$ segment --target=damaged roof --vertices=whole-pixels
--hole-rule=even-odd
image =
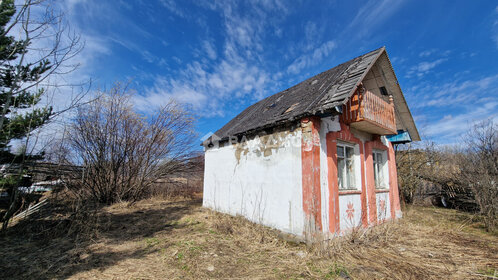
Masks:
[[[344,104],[354,92],[378,57],[385,51],[385,47],[380,48],[357,57],[308,79],[290,88],[268,97],[250,106],[243,111],[215,133],[213,137],[223,140],[231,136],[235,136],[243,134],[250,131],[254,131],[289,121],[293,121],[302,117],[312,115],[329,110],[337,106]]]

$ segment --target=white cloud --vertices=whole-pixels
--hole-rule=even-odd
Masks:
[[[237,2],[225,3],[214,2],[200,4],[219,13],[224,20],[224,28],[222,48],[218,53],[212,37],[202,40],[200,49],[202,53],[199,56],[199,49],[193,52],[199,59],[186,63],[184,69],[178,72],[156,77],[153,85],[145,89],[143,95],[137,96],[135,104],[142,110],[148,110],[156,105],[163,105],[170,99],[189,104],[204,117],[224,115],[225,105],[233,101],[247,97],[251,100],[264,98],[273,86],[271,82],[274,76],[269,74],[267,67],[261,58],[263,51],[263,37],[270,33],[272,23],[269,16],[280,5],[278,1],[261,1],[252,6],[250,12],[239,8]],[[317,50],[315,57],[322,57],[325,50]],[[206,60],[206,56],[211,60]]]
[[[157,56],[153,54],[147,50],[143,48],[136,43],[132,41],[118,37],[111,36],[107,36],[106,38],[108,42],[111,42],[116,44],[127,49],[132,52],[137,54],[140,55],[143,60],[149,63],[154,64],[161,66],[166,66],[167,64],[166,60],[162,57]]]
[[[419,53],[419,57],[427,57],[433,54],[438,50],[436,49],[428,49],[430,50],[426,50]]]
[[[217,58],[216,48],[215,48],[214,44],[213,44],[209,41],[208,40],[204,40],[202,43],[203,48],[209,58],[213,60]]]
[[[65,4],[66,10],[72,13],[76,7],[78,5],[83,4],[88,1],[86,0],[66,0],[64,4]]]
[[[161,4],[166,8],[173,14],[179,17],[184,18],[186,17],[186,13],[179,7],[178,6],[176,2],[172,0],[160,0]]]
[[[442,58],[432,61],[427,61],[421,62],[418,64],[412,67],[408,70],[407,75],[408,78],[414,76],[421,77],[437,66],[448,60],[447,58]]]
[[[404,57],[397,56],[395,57],[390,58],[390,60],[393,66],[400,65],[407,61],[407,59],[408,58]]]
[[[445,116],[438,121],[429,124],[423,131],[426,134],[430,137],[436,137],[442,142],[452,142],[459,139],[474,123],[490,119],[497,123],[498,123],[498,102],[488,102],[476,107],[469,108],[465,112],[457,115]]]
[[[498,97],[493,94],[495,88],[498,87],[498,75],[493,75],[479,78],[468,78],[464,80],[458,80],[445,83],[425,84],[407,90],[407,95],[415,99],[410,102],[412,110],[418,111],[422,110],[424,115],[415,116],[421,133],[442,143],[451,143],[458,142],[460,135],[464,134],[473,123],[489,119],[498,122]]]
[[[485,94],[492,92],[498,85],[498,74],[477,79],[465,80],[458,80],[450,82],[438,84],[421,85],[417,87],[412,88],[407,91],[409,95],[416,97],[416,100],[412,106],[414,108],[437,107],[445,107],[447,108],[461,106],[473,106],[476,104],[482,103],[490,98],[495,101],[498,99],[492,94]]]
[[[497,6],[494,11],[493,19],[494,18],[493,24],[491,30],[491,37],[493,41],[494,41],[497,48],[498,48],[498,6]]]
[[[54,117],[50,122],[39,129],[33,131],[28,143],[29,149],[33,149],[37,153],[48,144],[61,137],[70,118],[74,114],[74,110],[65,111],[78,103],[90,100],[92,92],[86,93],[91,85],[89,81],[93,75],[94,66],[101,61],[98,59],[105,55],[112,55],[111,43],[106,38],[82,31],[74,16],[81,12],[81,8],[89,3],[85,0],[72,0],[63,2],[46,2],[32,7],[31,16],[34,22],[41,22],[47,18],[45,12],[50,11],[56,15],[60,13],[65,15],[60,24],[64,29],[58,40],[54,40],[56,34],[59,30],[56,23],[37,30],[44,34],[31,41],[30,49],[27,54],[26,61],[33,62],[46,55],[52,63],[66,55],[68,59],[56,69],[51,69],[55,71],[32,90],[37,90],[43,87],[46,91],[37,106],[51,106],[54,112],[60,114]],[[76,39],[80,35],[79,44],[73,50],[65,54],[72,39]],[[58,49],[57,53],[52,53],[54,47]],[[45,9],[50,6],[50,10]],[[22,143],[17,140],[17,144]]]
[[[415,68],[416,71],[422,72],[426,72],[432,69],[438,65],[442,63],[448,59],[440,59],[430,62],[422,62],[418,64]]]
[[[37,29],[40,33],[31,42],[29,51],[25,60],[33,63],[43,57],[47,58],[54,64],[57,60],[61,64],[47,72],[51,74],[39,84],[39,87],[43,87],[47,90],[39,104],[52,106],[55,112],[67,109],[69,106],[73,105],[74,101],[81,96],[82,91],[87,91],[95,63],[100,63],[99,58],[105,55],[111,55],[112,51],[110,46],[109,41],[99,36],[93,36],[87,33],[82,32],[79,26],[75,24],[74,15],[75,11],[82,5],[87,5],[86,0],[74,0],[52,5],[52,2],[43,3],[33,6],[31,12],[31,16],[34,22],[43,22],[47,16],[46,12],[49,11],[55,14],[63,13],[65,17],[63,18],[61,23],[52,23],[42,28]],[[59,35],[58,40],[54,40],[57,32],[63,32]],[[70,23],[66,27],[64,23]],[[15,34],[23,34],[16,31]],[[74,43],[76,45],[69,47]],[[34,29],[34,25],[30,27]]]
[[[302,69],[315,65],[322,62],[323,58],[327,57],[336,46],[335,42],[331,40],[324,43],[310,53],[299,57],[290,65],[286,68],[288,72],[294,74],[300,73]]]
[[[156,105],[163,105],[171,98],[183,103],[190,104],[196,111],[201,113],[205,116],[210,116],[223,115],[223,104],[228,101],[236,98],[240,98],[250,94],[257,98],[262,98],[266,90],[266,85],[270,80],[269,75],[263,70],[255,66],[251,66],[242,60],[238,61],[227,59],[223,59],[220,63],[216,65],[212,71],[208,71],[209,66],[198,62],[194,62],[188,65],[179,75],[172,78],[158,76],[155,80],[154,85],[146,90],[144,94],[136,97],[135,105],[137,103],[138,108],[145,111]]]
[[[306,51],[308,51],[312,50],[321,39],[322,30],[319,30],[316,23],[312,21],[308,21],[305,26],[304,32],[305,40],[305,45],[303,49]]]
[[[362,5],[362,7],[353,19],[348,27],[349,30],[353,29],[357,31],[355,34],[360,37],[364,36],[369,31],[383,23],[383,22],[397,11],[406,1],[398,0],[371,0],[366,3]]]

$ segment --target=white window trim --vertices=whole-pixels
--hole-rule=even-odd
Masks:
[[[375,153],[383,155],[382,156],[383,161],[381,170],[383,179],[382,185],[378,186],[374,179],[375,189],[380,190],[388,190],[389,188],[389,173],[388,164],[387,151],[383,150],[374,149],[372,152],[372,156],[373,166],[372,166],[374,174],[374,178],[375,178],[376,174],[375,176],[376,171],[375,166],[376,163],[374,159],[374,155]]]
[[[353,188],[339,188],[339,190],[340,191],[354,191],[361,190],[361,186],[362,182],[361,179],[361,161],[360,154],[359,145],[355,143],[351,143],[343,141],[337,141],[337,147],[342,146],[345,147],[345,146],[353,148],[354,152],[353,160],[354,168],[354,172],[355,184]],[[337,181],[338,179],[339,181],[339,173],[338,164],[337,166]],[[337,182],[338,186],[339,187],[338,181]],[[337,152],[337,148],[336,149],[336,154]]]

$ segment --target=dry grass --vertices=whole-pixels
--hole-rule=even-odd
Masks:
[[[310,249],[304,245],[282,240],[276,231],[251,223],[244,219],[216,213],[202,208],[199,200],[171,201],[153,199],[140,202],[130,207],[120,204],[102,209],[103,226],[87,240],[76,243],[68,237],[23,241],[21,237],[12,234],[0,239],[0,265],[1,277],[23,279],[31,278],[112,279],[202,279],[211,278],[234,279],[391,279],[485,279],[484,275],[498,275],[498,236],[482,231],[481,224],[468,214],[443,209],[415,207],[405,210],[405,218],[396,223],[386,223],[365,232],[359,231],[350,236],[325,242]]]

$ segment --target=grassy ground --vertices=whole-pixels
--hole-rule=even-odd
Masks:
[[[144,200],[131,207],[120,204],[102,209],[99,217],[97,230],[77,238],[59,237],[50,238],[50,226],[45,227],[48,232],[42,237],[27,238],[13,233],[0,238],[0,277],[14,279],[68,278],[73,279],[200,279],[213,278],[236,279],[468,279],[482,279],[498,277],[498,236],[484,231],[475,217],[453,210],[434,208],[411,207],[405,210],[403,219],[395,223],[386,223],[366,232],[357,232],[350,236],[309,248],[304,245],[283,241],[275,231],[253,224],[241,218],[218,214],[202,208],[199,200],[175,201]]]

